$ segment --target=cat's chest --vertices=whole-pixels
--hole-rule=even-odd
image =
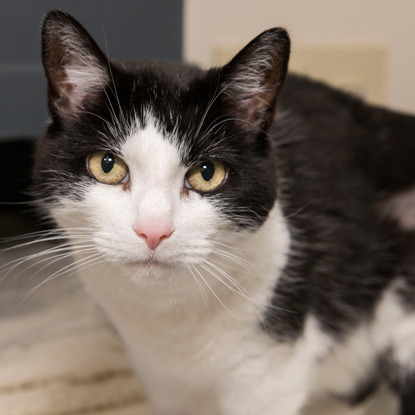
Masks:
[[[102,285],[91,293],[104,308],[122,336],[128,339],[129,347],[139,356],[147,356],[154,355],[159,362],[171,360],[170,365],[185,360],[192,366],[199,366],[203,363],[208,369],[214,362],[236,360],[242,352],[247,355],[258,355],[275,346],[275,341],[262,329],[261,324],[267,305],[268,290],[258,290],[250,295],[232,292],[219,292],[206,299],[194,289],[187,294],[189,305],[183,305],[183,299],[172,299],[170,291],[164,296],[155,297],[147,292],[148,298],[142,299],[147,295],[133,286],[128,289],[128,293],[114,298],[112,288]],[[129,301],[129,297],[142,298],[140,302]]]
[[[302,345],[293,348],[292,345],[278,343],[260,328],[260,324],[247,324],[237,320],[227,312],[214,317],[185,318],[181,321],[175,318],[142,321],[136,325],[125,323],[122,329],[125,335],[129,337],[127,348],[134,367],[150,394],[154,391],[163,391],[157,399],[174,394],[182,402],[187,402],[191,413],[202,413],[198,407],[192,407],[192,401],[199,402],[206,400],[218,403],[221,409],[209,407],[209,414],[222,413],[257,413],[272,404],[277,390],[284,394],[297,389],[299,384],[303,384],[304,380],[299,368],[306,364],[307,354],[299,352],[298,360],[291,359]],[[240,403],[243,408],[235,409],[235,401]],[[226,406],[232,402],[232,409]]]

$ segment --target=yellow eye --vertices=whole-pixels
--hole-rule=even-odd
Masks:
[[[220,162],[216,161],[214,162],[210,161],[206,161],[192,168],[187,172],[186,177],[186,186],[200,192],[207,192],[212,191],[220,187],[224,182],[226,178],[227,174],[227,170],[225,166]]]
[[[128,179],[128,168],[124,161],[110,152],[101,151],[91,155],[88,159],[88,168],[90,173],[96,180],[105,184],[116,184],[125,183]]]

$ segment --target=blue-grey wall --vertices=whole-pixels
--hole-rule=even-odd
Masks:
[[[112,59],[123,59],[134,60],[142,58],[169,60],[180,60],[182,56],[182,22],[183,0],[7,0],[1,0],[0,23],[0,140],[23,135],[36,136],[42,132],[47,121],[46,102],[46,85],[43,75],[40,56],[40,30],[42,18],[50,9],[60,9],[68,12],[81,22],[97,41],[103,50],[107,52]]]

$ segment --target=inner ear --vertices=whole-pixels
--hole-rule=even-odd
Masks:
[[[231,106],[231,109],[239,119],[242,127],[248,129],[268,129],[273,121],[277,98],[287,72],[290,49],[290,41],[286,30],[275,28],[264,32],[253,40],[233,58],[231,62],[222,68],[221,73],[223,94],[227,103]]]
[[[104,89],[109,80],[108,60],[92,38],[80,24],[68,14],[58,11],[51,11],[45,18],[42,29],[42,56],[45,72],[48,82],[48,95],[49,111],[51,116],[58,115],[66,117],[83,108],[88,99]]]

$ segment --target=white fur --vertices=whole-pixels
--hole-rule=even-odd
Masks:
[[[398,221],[402,228],[407,230],[411,230],[415,229],[415,189],[411,189],[411,190],[403,192],[389,200],[384,207],[384,213],[390,216]]]
[[[354,392],[359,383],[365,381],[375,368],[377,357],[385,351],[391,350],[394,358],[403,368],[414,366],[415,346],[415,313],[407,314],[402,306],[396,292],[402,283],[399,281],[387,289],[377,305],[373,321],[361,324],[346,340],[338,344],[327,335],[322,333],[315,322],[310,326],[312,337],[326,356],[315,361],[314,366],[311,370],[312,376],[310,395],[316,399],[332,394],[346,397]],[[351,408],[350,413],[365,413],[365,404],[358,408]]]
[[[85,97],[92,92],[102,91],[108,82],[110,77],[107,70],[82,42],[78,40],[78,34],[70,28],[65,28],[70,32],[61,36],[60,40],[65,51],[66,55],[62,62],[63,67],[66,77],[60,87],[67,91],[67,95],[73,111],[79,110],[82,106]]]
[[[383,322],[382,326],[377,328],[377,336],[382,339],[376,342],[381,344],[382,340],[385,346],[391,348],[393,360],[399,364],[401,372],[407,372],[412,373],[415,369],[415,313],[406,311],[394,292],[389,292],[386,295],[383,303],[379,310],[380,317],[377,322]],[[395,286],[401,289],[405,288],[404,282],[401,282]],[[387,342],[384,340],[387,335]]]
[[[86,67],[80,63],[77,63],[65,66],[65,72],[67,77],[65,82],[72,90],[68,95],[72,110],[80,109],[86,96],[92,92],[104,90],[106,84],[108,80],[108,74],[99,66],[94,66],[96,62],[92,61],[86,64]]]
[[[266,42],[263,38],[263,44],[255,50],[255,57],[252,57],[251,60],[237,67],[236,75],[228,86],[229,86],[229,90],[224,92],[232,97],[235,92],[240,96],[249,98],[269,93],[275,90],[276,85],[268,85],[266,81],[269,73],[275,71],[276,63],[282,51],[277,46],[271,35],[266,35],[268,38]]]
[[[370,334],[370,329],[366,326],[360,326],[343,344],[333,344],[332,350],[324,360],[320,361],[316,361],[315,378],[312,383],[313,387],[312,392],[313,395],[323,395],[332,394],[346,397],[350,394],[354,393],[359,381],[362,382],[366,380],[366,376],[370,374],[373,368],[375,356]]]

